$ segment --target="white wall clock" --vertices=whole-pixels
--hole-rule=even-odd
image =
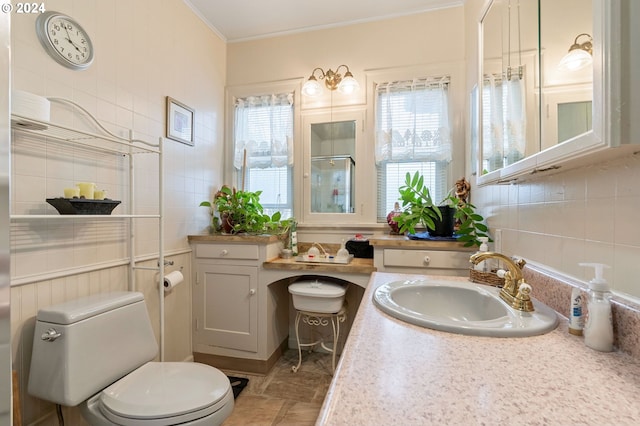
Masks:
[[[75,20],[68,16],[57,12],[49,11],[38,16],[36,23],[36,30],[38,38],[45,50],[55,61],[64,66],[76,70],[82,70],[88,68],[92,63],[94,56],[94,52],[92,43],[88,34]]]

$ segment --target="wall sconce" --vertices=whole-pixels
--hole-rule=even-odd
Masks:
[[[339,65],[335,72],[329,68],[326,72],[321,68],[315,68],[310,76],[303,86],[302,92],[305,96],[314,97],[321,94],[322,89],[318,79],[325,79],[325,85],[330,91],[337,90],[344,94],[351,94],[359,89],[359,85],[346,65]],[[346,69],[344,76],[339,73],[341,66]],[[320,72],[319,78],[316,78],[316,71]]]
[[[576,71],[592,64],[592,58],[593,42],[592,38],[589,34],[583,33],[576,37],[567,54],[563,57],[559,63],[558,68],[564,71]],[[585,36],[587,39],[581,43],[578,42],[578,38]]]

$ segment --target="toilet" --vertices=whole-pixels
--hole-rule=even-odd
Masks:
[[[153,362],[158,350],[142,293],[136,292],[115,292],[95,295],[40,309],[37,314],[28,387],[29,395],[66,406],[79,406],[83,416],[91,426],[114,425],[150,425],[157,426],[182,425],[220,425],[232,412],[234,405],[233,393],[230,382],[224,373],[208,365],[190,362]]]

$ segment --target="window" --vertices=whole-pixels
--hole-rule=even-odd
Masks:
[[[236,187],[251,191],[262,191],[260,200],[266,214],[272,215],[275,211],[280,211],[283,218],[293,217],[292,194],[293,135],[293,93],[277,94],[239,98],[235,99],[234,134],[234,167],[238,171]]]
[[[378,84],[376,88],[376,158],[378,185],[378,207],[377,218],[378,222],[386,222],[386,214],[392,210],[399,197],[398,188],[404,184],[406,173],[414,173],[420,171],[430,189],[433,198],[436,202],[444,198],[449,188],[449,165],[452,157],[451,134],[449,123],[448,77],[437,77]]]

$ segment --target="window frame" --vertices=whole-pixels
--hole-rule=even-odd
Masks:
[[[446,75],[450,78],[448,89],[449,95],[449,115],[452,144],[452,157],[447,174],[447,187],[451,188],[457,179],[471,173],[470,168],[465,161],[465,155],[468,135],[466,134],[464,126],[464,116],[467,109],[469,100],[466,93],[465,84],[465,76],[464,61],[429,65],[421,65],[409,67],[393,68],[371,71],[366,74],[369,104],[367,110],[368,116],[367,120],[371,125],[373,133],[376,128],[376,107],[377,97],[376,88],[378,84],[394,81],[410,80],[415,78],[436,77]],[[373,158],[376,174],[376,191],[373,195],[376,199],[374,212],[372,220],[379,224],[386,223],[386,218],[382,221],[378,213],[378,176],[379,170]],[[375,140],[371,140],[371,151],[375,146]]]
[[[251,96],[258,96],[276,93],[293,93],[294,100],[293,109],[293,130],[294,160],[293,165],[289,167],[289,185],[288,190],[290,202],[288,204],[292,211],[292,216],[295,217],[296,211],[296,181],[295,177],[298,152],[301,148],[297,142],[300,138],[300,110],[301,100],[299,79],[269,83],[234,86],[227,87],[225,91],[225,115],[224,142],[223,182],[227,184],[230,182],[237,187],[236,183],[242,180],[241,172],[234,167],[234,155],[235,103],[236,99]]]

